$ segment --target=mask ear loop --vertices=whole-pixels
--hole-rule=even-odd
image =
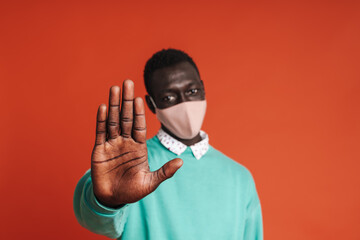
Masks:
[[[157,108],[157,107],[152,97],[149,95],[149,98],[153,105],[155,109],[155,113]]]

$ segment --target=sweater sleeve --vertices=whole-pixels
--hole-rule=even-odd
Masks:
[[[248,199],[246,211],[245,229],[244,234],[244,240],[263,240],[263,231],[262,212],[260,203],[256,188],[255,183],[251,175],[248,191]]]
[[[80,180],[77,185],[74,194],[73,204],[75,215],[78,221],[82,226],[95,233],[99,234],[104,235],[110,238],[119,238],[122,234],[129,210],[129,204],[117,209],[107,207],[98,202],[93,192],[90,170],[88,170]]]

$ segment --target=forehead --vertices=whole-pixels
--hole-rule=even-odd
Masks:
[[[151,86],[153,93],[176,87],[180,87],[183,85],[187,85],[193,83],[200,83],[199,75],[194,67],[190,63],[186,62],[182,62],[175,65],[168,67],[156,70],[153,74],[151,78]]]

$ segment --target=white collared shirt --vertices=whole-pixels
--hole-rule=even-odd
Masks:
[[[162,129],[160,128],[159,132],[158,130],[157,136],[162,145],[165,147],[170,151],[178,155],[181,155],[186,149],[187,147],[188,146],[177,140],[171,136]],[[190,147],[195,158],[198,160],[206,153],[209,148],[209,138],[207,134],[203,131],[200,131],[200,136],[202,140],[193,145],[189,146]]]

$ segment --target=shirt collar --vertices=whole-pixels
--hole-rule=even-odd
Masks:
[[[186,150],[187,146],[181,142],[177,140],[171,136],[162,129],[160,127],[160,129],[157,134],[157,136],[162,145],[168,149],[170,151],[176,154],[176,155],[180,155]],[[195,158],[198,160],[206,153],[209,148],[209,138],[207,134],[203,131],[200,131],[200,136],[202,140],[193,145],[189,146],[190,147]]]

